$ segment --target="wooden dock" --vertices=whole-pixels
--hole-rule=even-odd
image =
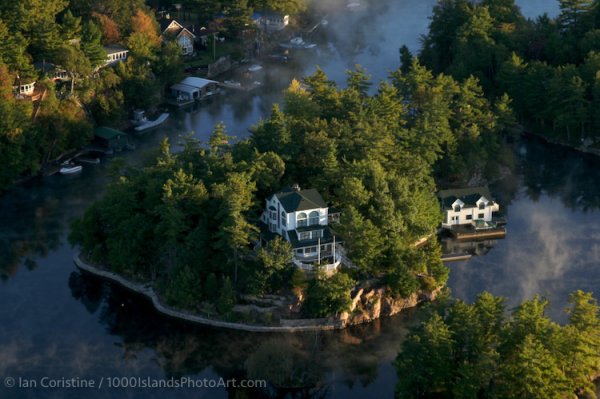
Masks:
[[[482,239],[503,238],[506,236],[506,228],[498,226],[498,227],[483,230],[467,229],[454,228],[450,230],[453,237],[458,240],[478,240]]]
[[[217,82],[218,86],[227,89],[231,89],[235,90],[248,92],[256,89],[260,87],[262,87],[262,83],[256,81],[249,85],[238,85],[222,82]],[[256,84],[259,83],[261,84]]]
[[[451,262],[467,260],[471,258],[473,254],[465,253],[459,253],[457,254],[443,254],[441,258],[442,262]]]

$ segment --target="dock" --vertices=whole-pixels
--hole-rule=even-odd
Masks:
[[[245,85],[239,84],[239,85],[222,82],[218,82],[218,86],[227,89],[231,89],[235,90],[248,92],[258,88],[262,86],[262,83],[256,81],[249,85]]]
[[[468,253],[458,253],[456,254],[443,254],[441,258],[442,262],[450,262],[461,261],[470,259],[473,255]]]
[[[498,238],[504,238],[506,235],[506,228],[503,226],[499,226],[491,228],[483,229],[476,229],[470,226],[454,226],[448,230],[453,237],[458,240],[476,240]]]

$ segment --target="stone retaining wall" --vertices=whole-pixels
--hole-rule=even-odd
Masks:
[[[387,296],[385,287],[373,288],[368,288],[369,284],[366,281],[353,298],[351,312],[343,312],[340,316],[317,319],[280,319],[280,326],[266,326],[238,323],[212,319],[188,312],[177,310],[163,303],[150,284],[138,283],[129,280],[116,273],[100,269],[83,261],[78,253],[74,258],[75,265],[80,269],[96,276],[110,281],[149,298],[158,312],[168,316],[195,323],[220,328],[224,328],[252,332],[273,332],[286,333],[320,331],[342,329],[349,326],[363,323],[367,323],[384,316],[390,316],[398,313],[405,309],[417,306],[421,302],[425,300],[434,300],[439,290],[425,293],[413,294],[408,298],[396,300]]]

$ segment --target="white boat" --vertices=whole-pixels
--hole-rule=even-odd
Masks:
[[[308,43],[304,41],[301,37],[294,37],[287,43],[279,43],[280,47],[288,49],[310,49],[316,47],[316,44],[312,43]]]
[[[241,87],[242,86],[241,83],[233,80],[225,80],[224,83],[225,84],[229,86],[237,87]]]
[[[62,166],[59,170],[59,173],[63,175],[69,175],[78,173],[82,171],[82,167],[81,165],[69,164],[70,165],[66,165]]]
[[[256,72],[264,68],[260,65],[255,64],[255,65],[250,66],[248,69],[249,72]]]
[[[167,118],[168,118],[170,114],[168,113],[162,113],[158,118],[153,121],[147,121],[134,128],[134,130],[138,132],[153,128],[165,122]]]

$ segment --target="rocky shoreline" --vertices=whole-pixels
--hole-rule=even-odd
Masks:
[[[205,317],[193,313],[175,309],[163,303],[150,284],[131,281],[116,273],[104,270],[83,261],[79,253],[73,257],[76,266],[82,271],[117,284],[136,293],[144,296],[150,299],[155,309],[162,314],[185,321],[218,328],[223,328],[249,332],[280,333],[288,333],[339,330],[354,325],[371,322],[381,317],[392,316],[406,309],[412,308],[423,302],[435,300],[442,287],[430,292],[420,292],[403,299],[394,299],[385,294],[385,288],[359,288],[353,297],[352,306],[349,312],[344,312],[338,316],[319,319],[279,319],[279,325],[267,326],[224,321]]]

